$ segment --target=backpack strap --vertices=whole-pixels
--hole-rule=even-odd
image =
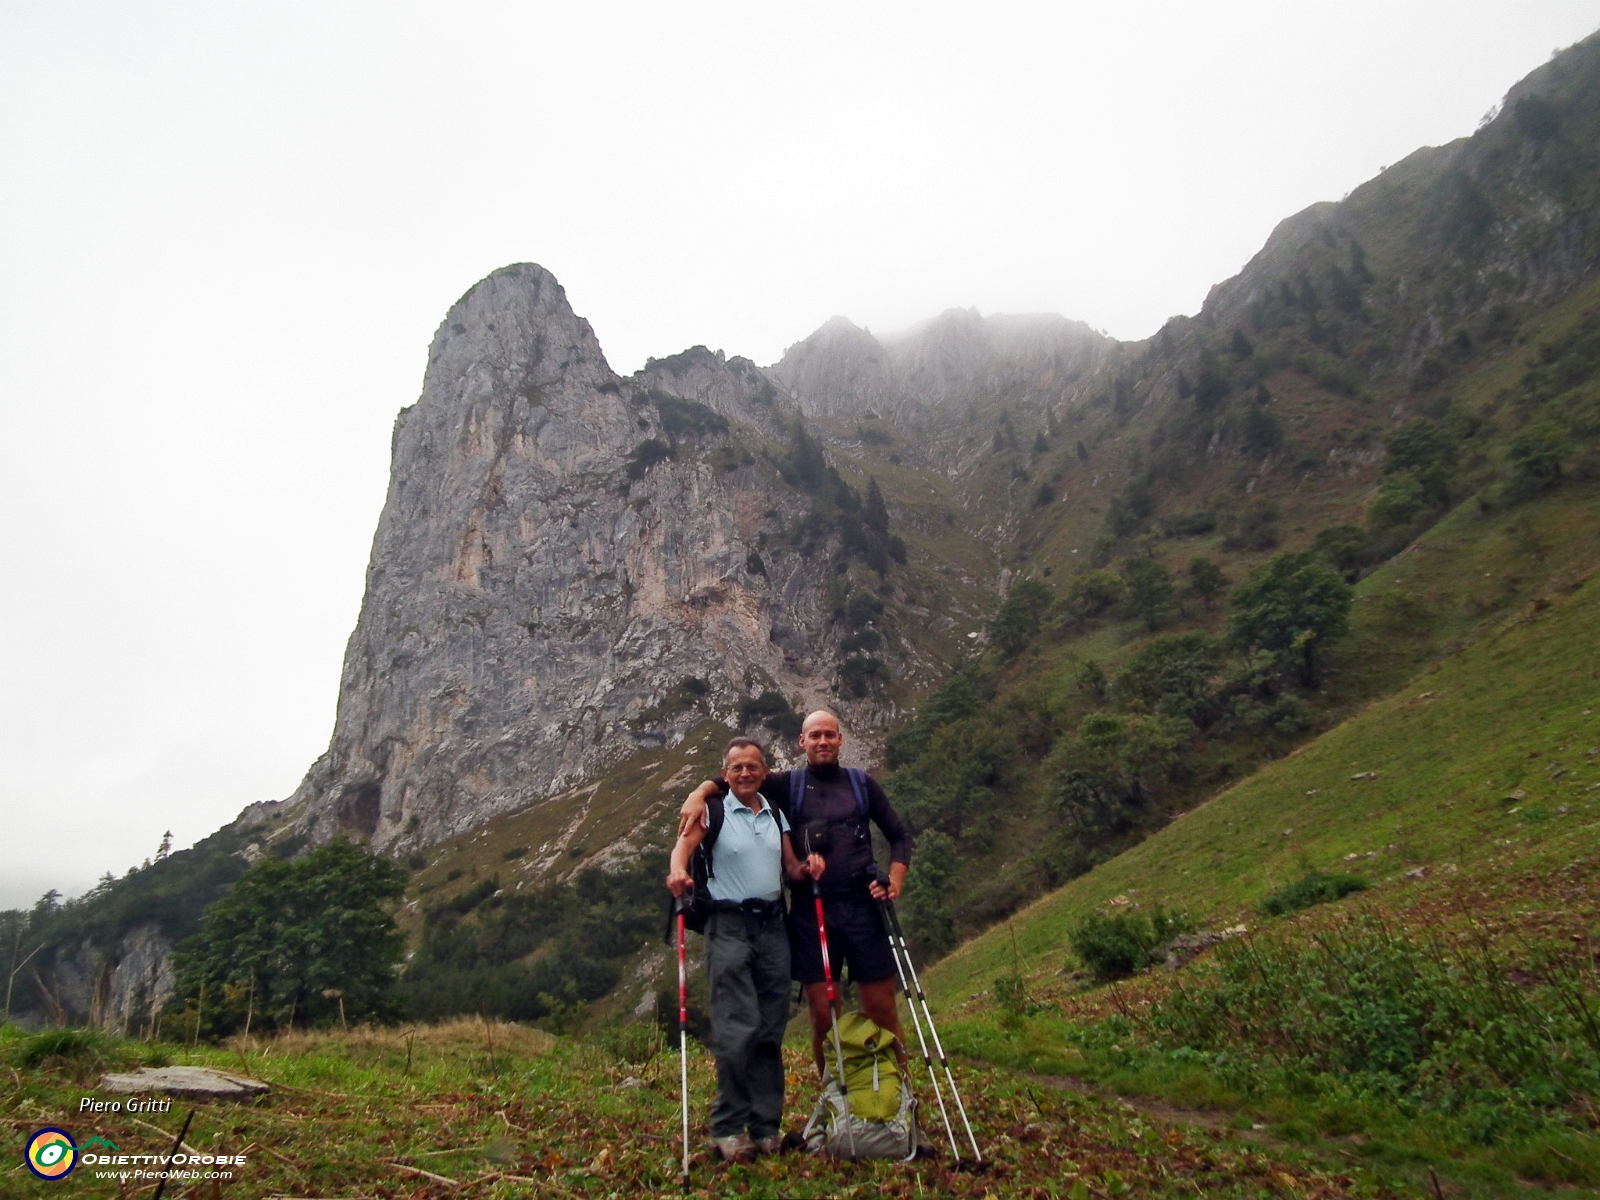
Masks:
[[[715,796],[715,804],[708,804],[706,813],[708,828],[699,848],[704,851],[708,878],[714,877],[713,856],[714,847],[725,823],[726,813],[723,796]]]
[[[857,805],[858,812],[863,821],[868,817],[868,800],[865,785],[865,774],[860,768],[846,768],[846,774]]]

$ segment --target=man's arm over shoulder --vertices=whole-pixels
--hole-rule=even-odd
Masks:
[[[728,789],[725,782],[719,776],[717,779],[704,781],[689,794],[680,809],[680,818],[678,830],[680,837],[687,833],[693,826],[703,826],[708,805],[711,798],[726,793]]]
[[[869,775],[865,777],[868,802],[868,816],[882,831],[889,843],[891,863],[910,864],[913,845],[913,839],[908,827],[893,807],[885,792],[875,779]]]

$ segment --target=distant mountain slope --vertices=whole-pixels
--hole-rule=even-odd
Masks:
[[[958,949],[929,973],[929,986],[948,1002],[963,1001],[1015,967],[1047,988],[1072,958],[1066,934],[1075,923],[1119,896],[1140,908],[1187,912],[1206,929],[1261,921],[1254,907],[1266,894],[1314,869],[1354,873],[1389,888],[1417,886],[1407,872],[1470,889],[1505,872],[1554,870],[1593,855],[1600,815],[1600,667],[1591,651],[1600,639],[1600,491],[1592,488],[1496,520],[1472,536],[1468,512],[1435,529],[1413,552],[1364,580],[1359,594],[1376,634],[1385,605],[1435,584],[1437,554],[1451,554],[1454,582],[1465,583],[1486,562],[1506,562],[1496,543],[1529,536],[1545,541],[1551,556],[1549,584],[1487,626],[1469,646],[1281,761],[1268,766]]]

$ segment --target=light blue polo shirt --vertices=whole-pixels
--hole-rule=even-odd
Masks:
[[[712,900],[740,902],[747,899],[776,900],[782,895],[782,834],[788,831],[787,821],[761,796],[761,810],[755,813],[730,791],[722,800],[726,817],[711,854],[712,875],[707,884]]]

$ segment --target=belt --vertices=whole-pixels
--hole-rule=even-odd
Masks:
[[[773,900],[752,899],[740,901],[717,900],[712,902],[711,909],[713,913],[741,914],[758,917],[763,919],[782,914],[783,906],[781,899]]]

